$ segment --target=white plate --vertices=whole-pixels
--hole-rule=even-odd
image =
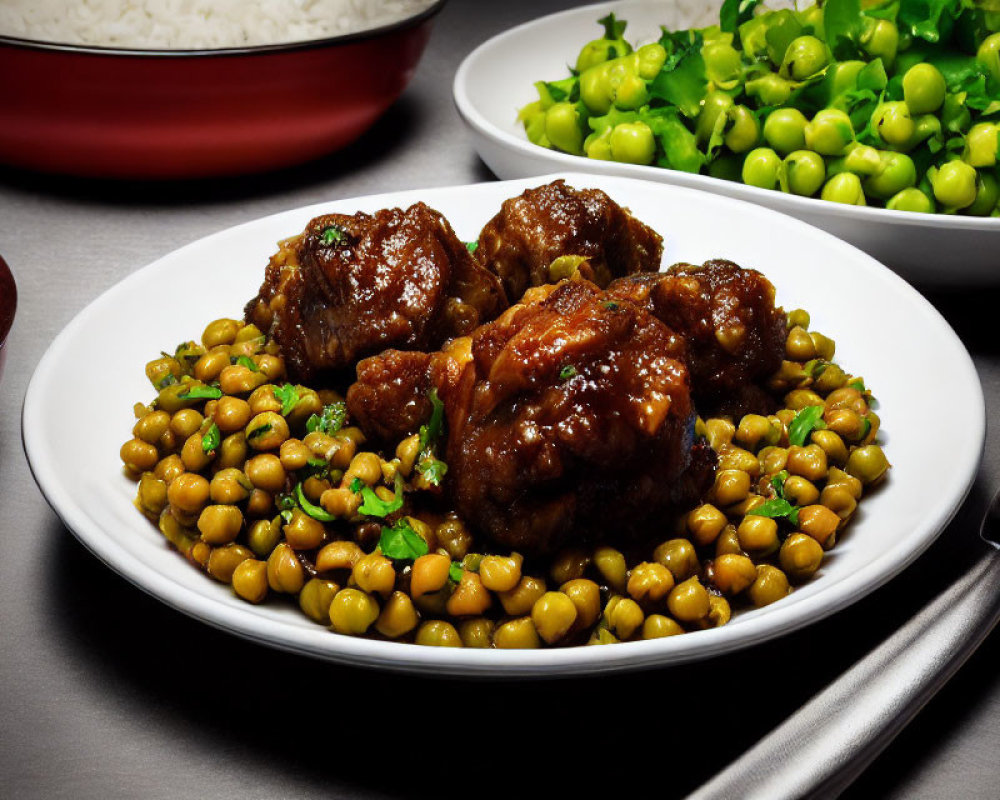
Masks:
[[[690,4],[686,13],[680,4],[651,0],[629,0],[588,6],[547,16],[510,30],[487,41],[465,58],[456,75],[453,88],[457,109],[473,133],[475,146],[483,160],[498,177],[508,179],[571,170],[638,178],[707,191],[757,203],[794,216],[822,228],[863,249],[911,281],[929,284],[1000,284],[1000,219],[895,212],[877,208],[855,207],[761,189],[735,182],[655,167],[615,163],[566,154],[531,144],[517,120],[517,110],[537,98],[534,81],[562,79],[584,43],[601,35],[596,20],[611,11],[629,23],[625,36],[632,43],[658,40],[661,25],[677,30],[719,19],[703,5]],[[720,0],[710,0],[717,9]]]
[[[740,615],[722,628],[659,640],[606,646],[526,651],[483,651],[427,647],[339,636],[308,620],[290,603],[247,604],[188,564],[132,506],[136,486],[123,475],[117,452],[132,427],[132,403],[153,396],[142,367],[150,357],[200,333],[208,320],[240,314],[244,302],[256,293],[276,241],[301,230],[311,217],[327,212],[353,213],[423,201],[445,214],[461,237],[472,240],[504,200],[542,182],[536,179],[391,194],[332,202],[279,214],[225,230],[170,253],[116,285],[87,307],[60,333],[39,364],[26,394],[23,416],[24,445],[36,480],[57,514],[88,548],[119,573],[171,606],[218,627],[270,645],[331,660],[439,674],[563,675],[676,663],[725,653],[807,625],[852,603],[899,572],[930,544],[963,501],[977,468],[985,433],[984,399],[972,362],[951,328],[915,290],[862,252],[808,225],[760,207],[701,192],[615,177],[565,174],[571,186],[599,186],[665,236],[665,263],[723,257],[762,270],[774,281],[785,308],[809,308],[816,328],[837,339],[838,360],[867,380],[880,400],[887,454],[894,465],[886,487],[865,500],[849,533],[833,551],[816,579],[770,607]],[[939,424],[946,405],[949,424]],[[104,354],[96,371],[94,353]]]

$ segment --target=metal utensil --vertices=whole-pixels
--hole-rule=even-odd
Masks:
[[[980,536],[991,546],[971,570],[893,635],[722,772],[690,796],[689,800],[767,799],[836,796],[852,782],[951,677],[983,641],[1000,618],[1000,490],[993,496],[982,522]]]

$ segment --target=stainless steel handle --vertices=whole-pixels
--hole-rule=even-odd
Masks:
[[[982,642],[1000,618],[1000,551],[992,549],[961,579],[930,603],[914,618],[723,771],[690,796],[688,800],[729,800],[733,798],[770,800],[807,797],[835,797],[849,785],[950,678]]]

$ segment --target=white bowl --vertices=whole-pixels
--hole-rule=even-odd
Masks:
[[[971,359],[943,318],[910,286],[862,252],[813,227],[767,209],[702,192],[615,177],[567,174],[539,179],[413,191],[329,202],[279,214],[216,233],[167,255],[128,277],[85,308],[57,337],[40,362],[27,390],[23,415],[24,445],[36,480],[53,509],[87,547],[116,571],[169,605],[215,626],[269,645],[330,660],[436,674],[559,676],[680,663],[732,651],[808,625],[862,598],[907,566],[932,542],[959,507],[975,476],[985,435],[985,400]],[[771,607],[739,613],[724,627],[656,640],[603,646],[524,650],[482,650],[427,647],[337,635],[314,623],[281,598],[253,607],[188,564],[134,508],[135,484],[123,475],[118,451],[133,425],[132,405],[154,395],[142,367],[162,349],[197,335],[212,318],[239,315],[245,301],[256,293],[276,242],[300,230],[319,213],[367,211],[423,201],[444,213],[460,237],[471,241],[507,198],[557,176],[578,187],[598,186],[665,237],[665,263],[723,257],[764,271],[776,285],[780,304],[809,309],[814,327],[837,340],[837,361],[865,379],[879,398],[886,453],[893,465],[885,487],[865,498],[854,521],[814,579]],[[115,353],[98,372],[92,369],[92,352]],[[944,393],[951,425],[937,424]]]
[[[475,146],[484,162],[501,178],[509,179],[569,170],[637,178],[698,189],[763,205],[807,221],[861,248],[912,282],[943,285],[1000,284],[1000,219],[890,211],[876,208],[850,206],[761,189],[730,181],[667,169],[596,160],[554,151],[530,143],[516,118],[519,108],[538,98],[532,84],[539,80],[555,80],[568,76],[567,64],[573,63],[582,44],[601,35],[596,20],[610,12],[629,23],[625,36],[632,43],[658,40],[661,24],[671,29],[686,28],[717,18],[702,5],[686,12],[679,5],[647,0],[628,0],[587,6],[547,16],[512,29],[483,43],[464,60],[456,75],[453,90],[457,108],[473,134]],[[709,0],[716,9],[720,0]]]

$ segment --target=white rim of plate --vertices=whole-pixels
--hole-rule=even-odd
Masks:
[[[581,165],[582,157],[534,145],[528,139],[496,126],[485,117],[468,91],[469,77],[477,68],[477,62],[519,36],[524,30],[564,18],[628,8],[634,0],[621,0],[611,3],[599,3],[567,10],[537,18],[495,35],[474,49],[460,64],[453,81],[453,97],[460,116],[478,134],[529,157],[550,159],[554,169],[570,171],[585,169],[590,172],[649,180],[651,174],[671,173],[673,185],[704,190],[703,183],[725,185],[738,195],[738,199],[768,205],[781,204],[789,209],[823,213],[850,220],[875,220],[896,225],[909,224],[953,230],[1000,232],[1000,218],[918,213],[863,206],[853,206],[777,192],[709,176],[664,168],[585,159],[586,167]],[[511,120],[515,120],[517,109],[511,109]]]
[[[30,432],[42,428],[41,403],[30,402],[35,395],[59,383],[55,374],[61,355],[81,329],[135,284],[164,269],[166,260],[200,248],[216,237],[231,235],[272,218],[291,213],[319,213],[337,203],[413,203],[432,192],[508,186],[514,191],[561,178],[570,183],[593,180],[593,174],[565,172],[523,179],[369,195],[326,202],[274,214],[227,228],[173,250],[112,286],[81,310],[54,339],[34,370],[22,407],[22,439],[29,466],[43,496],[70,531],[98,558],[127,580],[171,607],[229,633],[279,649],[341,663],[400,671],[498,678],[557,677],[668,666],[732,652],[781,636],[824,618],[852,604],[896,576],[924,552],[953,518],[973,485],[986,437],[985,398],[973,363],[957,335],[934,307],[905,281],[862,251],[815,227],[762,206],[712,194],[712,201],[732,206],[735,213],[763,216],[762,225],[777,216],[783,225],[801,226],[824,239],[831,250],[868,261],[880,276],[914,304],[914,309],[948,341],[972,386],[976,386],[975,418],[962,420],[965,432],[979,446],[956,454],[956,460],[942,477],[943,494],[951,500],[913,532],[909,547],[889,549],[857,571],[819,592],[782,608],[766,608],[745,612],[757,616],[753,625],[732,625],[664,639],[621,643],[611,647],[576,647],[517,650],[441,648],[331,634],[325,627],[297,628],[253,612],[256,606],[232,607],[190,592],[185,586],[157,571],[115,543],[90,514],[67,494],[55,465]],[[603,179],[624,189],[629,185],[690,196],[701,203],[710,195],[691,189],[611,176]],[[147,522],[137,515],[136,526]]]

